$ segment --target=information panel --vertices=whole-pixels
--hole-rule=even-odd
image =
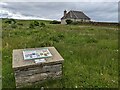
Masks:
[[[43,58],[51,57],[52,55],[48,49],[39,49],[37,50],[24,50],[23,53],[24,60],[38,59]]]

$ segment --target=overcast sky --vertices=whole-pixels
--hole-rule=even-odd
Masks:
[[[1,2],[0,5],[1,8],[0,13],[0,18],[4,18],[6,17],[10,18],[23,19],[41,19],[60,20],[60,19],[63,15],[63,11],[66,10],[68,11],[71,10],[83,11],[85,14],[93,20],[96,21],[115,22],[118,22],[118,3],[116,2],[7,2],[5,3]]]

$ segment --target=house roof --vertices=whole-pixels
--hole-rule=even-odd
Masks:
[[[90,21],[90,18],[84,14],[84,13],[80,11],[76,11],[70,10],[66,15],[61,18],[62,19],[89,19]]]

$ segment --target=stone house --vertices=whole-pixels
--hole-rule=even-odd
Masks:
[[[83,22],[90,22],[91,19],[81,11],[75,11],[71,10],[67,13],[66,9],[64,12],[64,15],[61,19],[61,24],[67,24],[66,21],[67,19],[68,21],[68,19],[73,21],[74,22],[78,21]]]

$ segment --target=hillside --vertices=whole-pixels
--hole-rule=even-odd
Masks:
[[[34,48],[48,46],[53,46],[57,49],[64,59],[63,71],[63,75],[62,79],[58,80],[51,80],[42,84],[36,84],[32,86],[25,86],[27,87],[38,88],[42,86],[43,87],[50,88],[48,87],[55,88],[59,88],[57,87],[64,88],[62,87],[69,88],[88,88],[92,87],[107,88],[107,87],[112,88],[117,88],[118,86],[118,30],[116,26],[106,26],[84,25],[68,25],[54,24],[50,24],[49,25],[50,21],[37,21],[40,23],[44,23],[39,26],[35,26],[30,28],[30,23],[34,23],[31,19],[30,21],[16,20],[12,22],[5,22],[10,20],[5,19],[1,21],[3,26],[2,35],[2,60],[3,88],[14,88],[15,86],[15,82],[12,67],[12,50],[15,49],[30,48]]]

